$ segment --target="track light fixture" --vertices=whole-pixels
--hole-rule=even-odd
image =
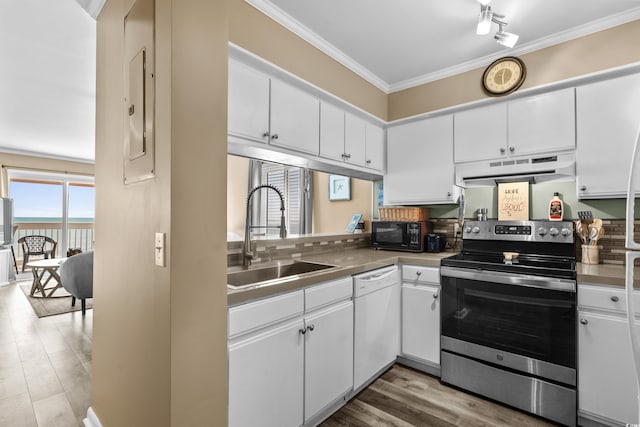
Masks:
[[[498,24],[499,29],[493,38],[501,45],[511,48],[515,46],[519,38],[516,34],[505,31],[504,28],[508,25],[505,20],[504,22],[505,16],[494,13],[491,7],[489,4],[491,0],[478,0],[481,6],[476,32],[479,35],[485,35],[490,32],[492,23]]]

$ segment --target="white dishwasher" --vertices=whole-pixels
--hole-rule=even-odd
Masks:
[[[400,273],[397,266],[389,266],[354,276],[354,295],[355,299],[354,308],[354,390],[357,390],[382,370],[394,362],[399,353],[400,339]]]

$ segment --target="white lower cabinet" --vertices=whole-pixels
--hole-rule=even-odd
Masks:
[[[401,348],[403,356],[423,362],[439,366],[440,362],[440,301],[439,268],[404,266],[403,271],[402,298],[402,335]]]
[[[353,301],[349,300],[305,316],[306,331],[305,336],[305,400],[304,404],[305,422],[309,421],[317,413],[340,397],[346,394],[353,386]]]
[[[349,392],[353,386],[353,290],[352,279],[348,277],[296,291],[229,308],[229,426],[238,427],[293,427],[302,425]]]
[[[302,317],[284,325],[266,329],[261,333],[229,345],[229,426],[260,426],[269,427],[298,426],[303,422],[303,370],[304,340],[299,331],[303,328]]]
[[[621,288],[599,287],[588,285],[580,285],[578,295],[579,300],[578,351],[578,405],[581,416],[594,419],[607,424],[638,424],[637,390],[626,315],[624,308],[624,292]],[[615,310],[618,305],[621,311]]]

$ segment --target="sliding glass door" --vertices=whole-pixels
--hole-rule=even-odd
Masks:
[[[69,248],[78,249],[84,252],[93,249],[95,189],[92,177],[64,175],[22,170],[10,170],[8,174],[9,180],[9,197],[14,200],[14,243],[24,236],[35,235],[51,237],[57,244],[55,257],[65,257]],[[20,264],[24,254],[18,244],[16,255]]]

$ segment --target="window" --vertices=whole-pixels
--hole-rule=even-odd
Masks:
[[[251,188],[265,184],[272,185],[280,190],[283,194],[285,207],[285,222],[287,229],[287,233],[297,235],[311,232],[311,201],[310,186],[311,174],[305,169],[253,160],[249,174],[255,179],[250,179]],[[252,235],[263,234],[270,236],[278,236],[280,232],[279,228],[281,220],[281,203],[280,198],[276,192],[269,190],[263,191],[259,194],[254,195],[254,206],[259,199],[259,208],[258,212],[259,218],[254,218]]]

